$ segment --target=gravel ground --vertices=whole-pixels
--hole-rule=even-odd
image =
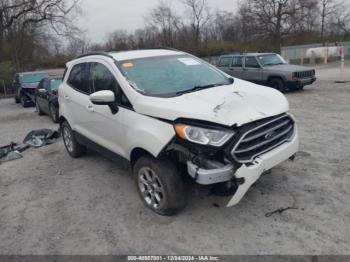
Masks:
[[[86,157],[75,160],[71,159],[65,151],[62,140],[51,146],[26,151],[23,159],[0,164],[0,254],[186,254],[350,254],[350,152],[349,148],[350,112],[350,84],[333,84],[335,73],[327,67],[319,68],[319,81],[301,92],[287,93],[292,113],[296,116],[300,131],[301,148],[294,162],[286,162],[272,169],[270,173],[259,180],[237,207],[224,208],[228,199],[207,195],[204,190],[193,190],[189,204],[185,211],[174,217],[160,217],[145,208],[138,197],[128,164],[124,161],[112,162],[91,151]],[[23,109],[11,99],[0,100],[0,146],[13,141],[21,141],[30,130],[41,128],[58,128],[46,116],[38,117],[33,108]],[[265,213],[287,206],[297,206],[299,210],[291,210],[266,218]]]

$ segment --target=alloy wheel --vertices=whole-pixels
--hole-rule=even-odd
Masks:
[[[138,177],[138,184],[141,194],[145,201],[150,207],[154,209],[158,209],[162,206],[164,199],[164,188],[161,183],[159,178],[155,171],[148,167],[144,167],[139,170]]]
[[[63,139],[68,151],[71,152],[73,152],[73,140],[71,132],[68,127],[64,127],[63,130]]]

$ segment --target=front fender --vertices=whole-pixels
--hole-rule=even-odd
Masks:
[[[132,113],[125,117],[129,118],[128,122],[132,124],[128,126],[128,130],[126,130],[126,136],[125,141],[127,150],[126,154],[129,161],[130,160],[132,151],[136,148],[141,148],[145,150],[151,154],[156,158],[160,154],[166,145],[168,145],[175,135],[175,131],[172,124],[158,119],[146,116],[141,115],[134,112],[130,113]]]

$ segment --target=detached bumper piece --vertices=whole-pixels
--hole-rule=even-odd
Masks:
[[[248,130],[244,133],[235,145],[230,152],[235,162],[241,164],[239,168],[230,163],[225,164],[210,160],[204,160],[200,165],[187,160],[187,168],[189,175],[193,178],[196,183],[203,185],[209,185],[232,181],[236,181],[237,189],[234,195],[227,205],[229,207],[238,204],[252,185],[259,179],[261,175],[275,166],[294,156],[298,150],[299,144],[298,134],[296,125],[291,117],[285,114],[271,120],[259,123],[253,127],[249,126]]]
[[[196,165],[190,161],[187,162],[187,167],[189,175],[193,178],[196,183],[203,185],[207,185],[219,183],[228,181],[234,178],[234,169],[233,165],[230,164],[225,166],[213,169],[206,169],[200,168]]]
[[[263,173],[269,170],[273,167],[287,160],[293,156],[298,150],[299,145],[299,141],[297,131],[295,128],[295,133],[293,139],[289,142],[285,143],[274,149],[264,154],[257,157],[251,165],[244,165],[238,169],[234,176],[237,179],[244,179],[244,183],[239,186],[235,194],[228,204],[227,207],[233,206],[239,203],[249,189],[260,177]]]

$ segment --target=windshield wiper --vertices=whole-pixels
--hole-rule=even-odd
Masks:
[[[176,95],[180,95],[188,93],[192,93],[193,92],[202,90],[207,89],[214,87],[220,86],[227,85],[227,83],[221,83],[217,84],[212,84],[200,86],[196,86],[190,89],[177,92],[176,91]]]

